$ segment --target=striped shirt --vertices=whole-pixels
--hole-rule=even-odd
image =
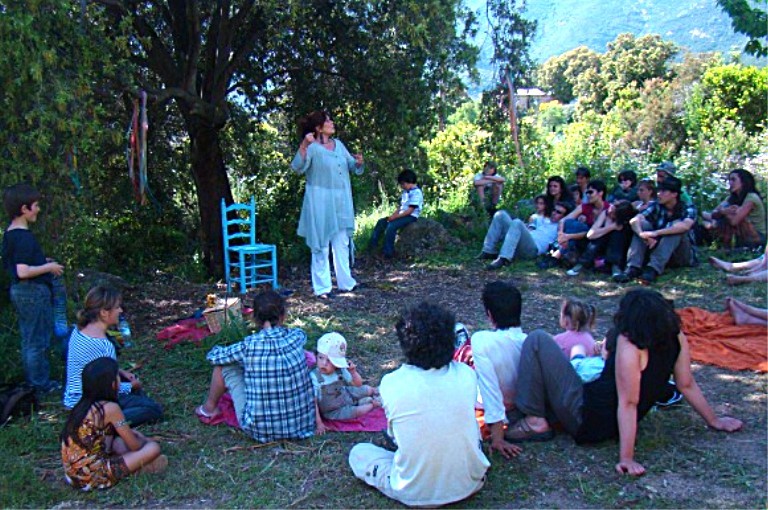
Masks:
[[[215,346],[206,357],[213,365],[242,364],[244,371],[246,401],[243,411],[241,429],[259,442],[268,442],[283,439],[303,439],[313,435],[315,427],[315,410],[312,389],[304,352],[304,345],[307,339],[306,334],[300,329],[291,329],[283,327],[273,327],[247,337],[242,341],[229,346]]]
[[[85,335],[75,327],[70,335],[67,359],[67,377],[63,400],[64,407],[73,408],[82,397],[82,370],[90,362],[100,357],[107,357],[117,360],[116,351],[113,344],[107,338],[96,338]],[[127,382],[120,382],[119,394],[127,394],[131,392],[131,384]]]

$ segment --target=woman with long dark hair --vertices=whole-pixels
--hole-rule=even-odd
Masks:
[[[726,200],[710,213],[704,212],[702,215],[705,221],[704,227],[717,232],[717,236],[728,249],[735,239],[736,246],[756,247],[766,244],[766,209],[762,197],[756,188],[754,176],[748,171],[743,169],[737,169],[730,172],[728,176],[730,195]]]
[[[119,378],[117,361],[108,357],[99,357],[84,366],[82,373],[82,397],[72,411],[60,436],[62,461],[67,483],[78,489],[86,490],[108,488],[132,473],[139,471],[154,473],[164,470],[168,462],[166,455],[161,455],[158,443],[149,440],[141,434],[131,429],[117,401]]]
[[[363,170],[363,154],[351,155],[342,142],[331,136],[335,134],[335,125],[326,111],[314,111],[299,121],[300,145],[291,165],[297,173],[306,174],[307,179],[302,209],[298,227],[298,235],[304,238],[312,252],[311,273],[313,291],[320,299],[329,299],[332,286],[329,259],[329,244],[332,249],[334,266],[338,288],[343,291],[352,291],[358,283],[352,276],[350,265],[350,253],[351,237],[354,231],[354,213],[349,173],[360,175]]]
[[[565,180],[559,176],[548,177],[546,191],[545,193],[549,210],[554,210],[554,207],[557,202],[566,202],[573,203],[573,199],[568,190]]]
[[[629,290],[622,298],[613,321],[618,335],[616,349],[608,355],[604,369],[597,380],[584,384],[551,336],[540,330],[531,333],[524,343],[518,370],[516,408],[525,416],[507,429],[505,438],[512,442],[549,440],[555,435],[547,416],[554,414],[567,432],[580,444],[593,443],[615,438],[619,439],[619,459],[615,467],[619,473],[640,476],[646,469],[634,459],[638,423],[667,392],[670,375],[674,373],[676,385],[693,408],[712,429],[729,432],[738,431],[743,425],[740,420],[726,416],[717,416],[702,393],[691,371],[689,345],[680,328],[680,320],[672,304],[656,291],[642,288]]]

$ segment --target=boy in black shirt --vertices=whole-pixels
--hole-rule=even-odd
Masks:
[[[40,193],[33,187],[27,184],[17,184],[6,189],[3,196],[3,205],[12,221],[2,237],[2,256],[3,266],[11,278],[10,297],[17,311],[21,341],[22,363],[26,381],[39,392],[45,393],[61,389],[61,383],[50,380],[48,356],[47,352],[53,331],[53,317],[52,296],[53,278],[61,275],[64,269],[62,265],[46,257],[34,236],[29,230],[30,224],[35,222],[40,211],[39,203]]]

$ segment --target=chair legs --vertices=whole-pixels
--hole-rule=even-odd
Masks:
[[[270,283],[273,290],[277,290],[279,286],[277,279],[277,260],[276,247],[272,246],[267,250],[252,251],[250,250],[238,250],[237,265],[225,263],[227,287],[227,291],[231,293],[233,284],[237,282],[239,294],[245,294],[248,289],[263,283]],[[232,273],[236,266],[238,274],[234,276]]]

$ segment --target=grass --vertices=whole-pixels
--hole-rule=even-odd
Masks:
[[[0,480],[0,507],[139,507],[390,508],[398,505],[356,480],[347,466],[347,454],[354,443],[379,440],[377,433],[329,434],[306,441],[259,445],[226,426],[211,427],[200,424],[191,413],[204,397],[211,371],[204,355],[216,341],[228,341],[227,333],[205,339],[200,345],[182,344],[167,352],[152,336],[169,321],[164,321],[136,338],[134,348],[124,351],[120,363],[141,363],[140,374],[149,392],[166,406],[166,421],[140,430],[159,439],[171,462],[169,471],[158,476],[141,475],[129,478],[108,491],[81,494],[63,483],[57,437],[67,416],[56,398],[47,398],[32,419],[15,420],[0,430],[0,454],[5,461]],[[636,507],[640,508],[703,507],[766,507],[766,375],[696,365],[696,376],[717,412],[729,412],[745,420],[746,430],[730,436],[709,430],[687,404],[674,409],[652,413],[642,421],[636,451],[649,473],[640,479],[621,477],[614,470],[618,445],[612,442],[581,448],[562,433],[549,443],[526,446],[519,457],[509,462],[493,454],[486,487],[473,498],[452,506],[471,508],[504,507]],[[323,304],[309,298],[306,282],[287,282],[298,290],[290,300],[290,324],[307,330],[311,347],[321,333],[337,329],[350,340],[350,355],[373,384],[399,364],[400,356],[392,326],[400,307],[427,296],[454,308],[458,318],[474,331],[487,325],[477,298],[483,282],[496,277],[512,278],[524,293],[524,328],[528,331],[538,327],[557,332],[557,310],[564,291],[594,301],[600,312],[597,331],[603,333],[624,287],[587,275],[567,280],[559,270],[538,271],[532,263],[515,264],[492,276],[482,270],[482,262],[472,260],[476,247],[467,246],[417,262],[397,263],[386,271],[366,274],[370,287],[365,293]],[[725,287],[721,275],[702,263],[698,268],[669,272],[655,286],[681,306],[694,305],[718,310],[727,294],[765,307],[765,286]],[[4,304],[0,317],[0,352],[6,379],[19,376],[18,339],[11,311]],[[197,305],[190,301],[185,313],[191,313]],[[60,362],[52,365],[60,375]]]

